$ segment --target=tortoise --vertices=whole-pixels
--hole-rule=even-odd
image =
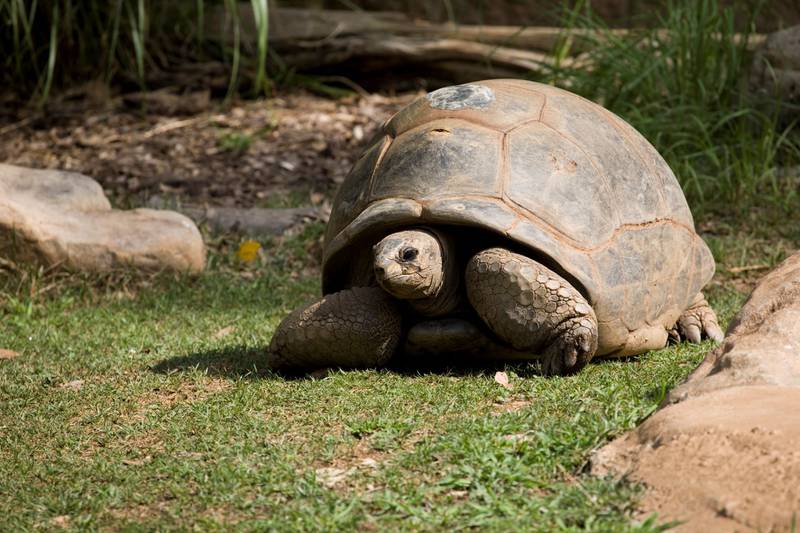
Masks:
[[[715,315],[701,293],[716,268],[710,250],[695,231],[692,215],[675,175],[651,144],[635,129],[608,110],[568,91],[531,81],[498,79],[441,88],[415,100],[386,121],[352,168],[334,200],[324,242],[322,277],[323,298],[288,315],[276,330],[267,353],[272,368],[365,367],[383,365],[394,355],[473,355],[495,359],[540,359],[546,374],[565,374],[577,371],[593,357],[628,356],[664,347],[671,336],[699,343],[704,336],[719,341],[724,337]]]

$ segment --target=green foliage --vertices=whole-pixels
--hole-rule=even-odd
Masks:
[[[128,83],[134,81],[144,88],[148,72],[169,67],[168,50],[179,48],[179,56],[190,42],[197,42],[198,48],[194,57],[200,61],[212,51],[205,49],[204,30],[209,8],[221,3],[210,0],[183,0],[175,2],[158,2],[151,0],[41,0],[32,2],[25,0],[0,0],[0,82],[22,94],[31,94],[40,102],[45,102],[53,86],[65,86],[90,79]],[[268,86],[266,72],[268,24],[268,0],[252,0],[257,28],[257,52],[254,66],[256,92],[265,92]],[[221,50],[229,58],[231,70],[229,96],[238,88],[241,67],[240,32],[237,4],[234,0],[221,0],[230,18],[234,42],[231,50]]]
[[[794,124],[782,125],[778,119],[776,102],[753,101],[746,87],[752,57],[748,50],[753,24],[746,24],[744,31],[737,32],[734,23],[736,12],[731,6],[723,8],[717,0],[670,0],[666,11],[653,29],[643,29],[624,34],[617,33],[605,26],[581,3],[566,16],[572,27],[593,30],[576,42],[570,38],[563,39],[555,56],[561,59],[546,80],[598,102],[623,117],[648,138],[666,159],[678,177],[695,211],[723,205],[726,209],[768,202],[784,206],[796,205],[798,198],[795,188],[778,180],[775,167],[796,164],[800,154],[797,134],[791,132]],[[564,61],[568,47],[577,45],[586,50],[584,57],[590,68],[571,66]],[[759,10],[751,9],[745,13],[753,21]]]
[[[252,143],[253,139],[253,136],[247,133],[235,131],[229,131],[231,132],[226,132],[219,136],[218,141],[219,146],[222,150],[236,154],[241,154],[247,151]]]

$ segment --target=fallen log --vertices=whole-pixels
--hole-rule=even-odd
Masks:
[[[588,67],[585,53],[600,40],[621,37],[638,30],[632,29],[611,29],[598,31],[582,28],[459,25],[450,23],[438,24],[420,20],[412,20],[399,13],[271,7],[269,18],[269,46],[280,59],[283,68],[300,72],[343,72],[359,75],[376,70],[389,75],[392,68],[403,67],[405,75],[421,67],[456,82],[482,78],[507,76],[520,77],[532,72],[549,70],[558,60],[563,67]],[[246,50],[255,50],[258,33],[256,22],[250,3],[240,3],[237,14],[242,46]],[[232,45],[232,14],[220,8],[209,15],[206,36]],[[749,35],[748,47],[754,47],[764,41],[762,35]]]

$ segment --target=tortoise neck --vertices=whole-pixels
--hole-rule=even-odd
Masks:
[[[417,312],[426,317],[444,316],[451,313],[459,306],[460,300],[459,295],[460,279],[457,262],[455,243],[451,237],[433,228],[424,228],[436,236],[440,243],[442,254],[442,274],[439,286],[433,289],[431,297],[408,300],[411,307]]]

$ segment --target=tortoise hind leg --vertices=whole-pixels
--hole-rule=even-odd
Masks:
[[[351,367],[370,367],[385,364],[394,353],[400,341],[402,317],[397,302],[381,289],[376,287],[359,287],[330,294],[307,306],[294,311],[281,322],[275,332],[268,350],[268,365],[274,369],[309,369],[332,366]]]
[[[688,308],[682,313],[674,327],[670,332],[670,335],[678,339],[685,339],[692,343],[700,343],[702,338],[709,338],[717,342],[721,342],[724,337],[724,333],[718,323],[717,317],[713,309],[709,306],[702,293],[698,293]]]
[[[537,353],[543,356],[544,371],[548,374],[567,374],[579,370],[592,358],[597,349],[598,335],[597,321],[593,310],[585,298],[561,276],[530,258],[499,248],[492,248],[476,254],[469,262],[466,271],[467,294],[471,304],[481,318],[497,336],[517,350],[527,350],[533,359]]]

